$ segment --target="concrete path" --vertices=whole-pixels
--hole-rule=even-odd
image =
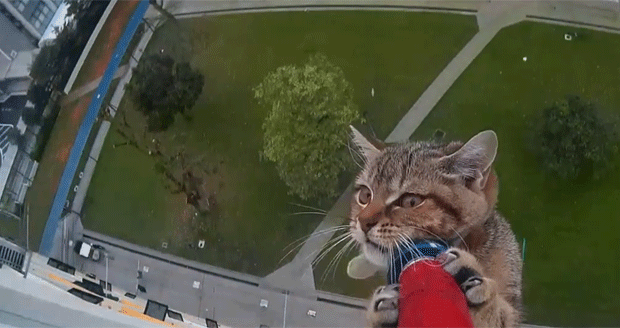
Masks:
[[[61,105],[66,105],[95,90],[99,85],[101,81],[102,77],[100,77],[74,90],[69,94],[62,99]],[[122,76],[128,71],[129,65],[125,64],[127,65],[120,66],[114,75],[113,80],[118,78]]]
[[[408,140],[413,133],[456,80],[493,38],[502,28],[516,23],[525,19],[527,10],[532,5],[527,2],[499,1],[501,2],[492,2],[482,7],[476,15],[479,27],[479,31],[450,62],[419,98],[387,137],[385,142],[398,142]]]

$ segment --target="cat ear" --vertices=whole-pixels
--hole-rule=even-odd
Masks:
[[[381,152],[379,148],[374,145],[367,139],[356,129],[350,124],[350,128],[352,131],[352,139],[367,160],[370,160],[377,157]]]
[[[497,152],[498,142],[496,133],[490,129],[479,133],[473,137],[457,151],[440,159],[443,168],[450,177],[455,177],[460,178],[466,181],[475,182],[479,189],[484,188],[490,172],[491,166],[496,156]]]

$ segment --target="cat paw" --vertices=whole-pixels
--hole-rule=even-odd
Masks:
[[[369,306],[367,310],[367,317],[370,327],[382,327],[386,328],[391,327],[397,327],[398,321],[398,314],[399,286],[398,284],[394,284],[390,285],[382,286],[376,289],[371,298]]]
[[[439,255],[437,259],[442,265],[445,271],[452,275],[465,295],[470,307],[482,305],[492,298],[493,298],[496,292],[496,284],[494,280],[484,277],[482,272],[482,268],[477,259],[470,253],[460,249],[455,248],[451,248]]]

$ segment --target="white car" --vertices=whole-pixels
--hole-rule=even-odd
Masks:
[[[102,246],[90,244],[90,243],[82,241],[77,241],[75,244],[74,251],[81,256],[85,258],[89,258],[95,261],[100,261],[102,256],[101,257],[101,252],[105,250]]]

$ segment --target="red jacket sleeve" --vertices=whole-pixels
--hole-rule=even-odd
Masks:
[[[464,295],[451,275],[446,272],[437,261],[433,260],[415,262],[404,270],[400,277],[399,323],[398,328],[411,327],[473,327],[466,300]]]

